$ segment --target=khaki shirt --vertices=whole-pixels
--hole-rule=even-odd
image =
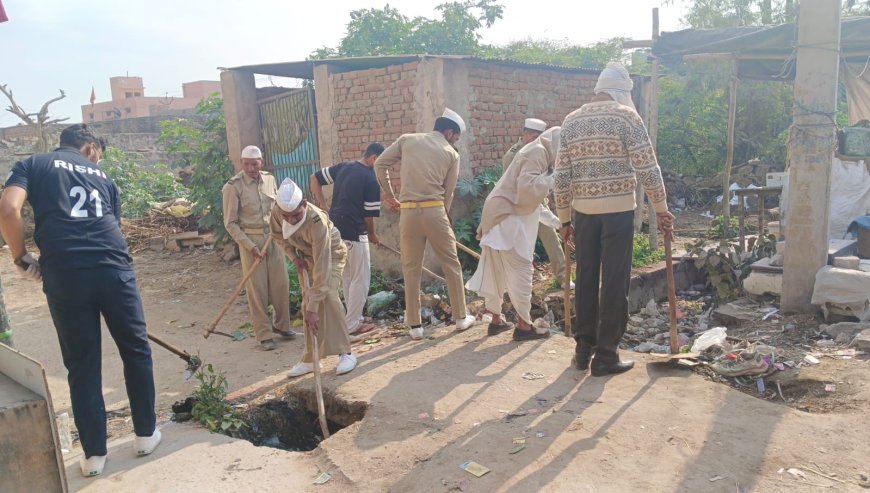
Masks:
[[[231,237],[243,248],[250,250],[254,248],[255,244],[248,236],[257,230],[264,234],[268,234],[269,218],[270,213],[277,191],[276,182],[274,176],[267,172],[261,170],[259,182],[250,178],[242,171],[229,179],[222,189],[223,199],[224,226]]]
[[[458,178],[460,158],[459,154],[440,132],[433,131],[426,133],[404,134],[385,150],[376,161],[374,165],[377,178],[386,199],[393,198],[394,193],[390,179],[390,172],[395,164],[401,161],[400,177],[401,181],[399,202],[444,201],[445,208],[449,210]]]
[[[522,139],[519,139],[516,144],[515,144],[509,149],[505,155],[502,160],[503,172],[507,171],[508,168],[512,162],[517,153],[523,148],[525,144],[523,143]]]
[[[347,256],[347,250],[338,230],[330,221],[327,213],[308,202],[304,223],[287,240],[283,236],[283,219],[280,208],[276,204],[272,207],[270,219],[270,227],[273,241],[280,245],[287,256],[292,260],[299,259],[304,260],[308,266],[308,274],[312,287],[308,294],[308,311],[318,311],[321,303],[325,300],[329,293],[329,278],[331,271],[333,259],[339,260]],[[303,285],[303,290],[308,288]]]

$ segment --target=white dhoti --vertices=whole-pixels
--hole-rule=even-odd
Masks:
[[[342,287],[346,308],[346,320],[348,333],[354,333],[364,321],[363,312],[370,286],[371,269],[370,264],[370,250],[367,235],[360,235],[360,241],[345,241],[348,250],[347,263],[342,274]]]
[[[494,314],[501,314],[503,295],[507,292],[519,318],[526,322],[531,323],[530,317],[533,268],[532,264],[540,214],[537,209],[532,213],[521,216],[510,216],[491,229],[481,240],[482,252],[477,269],[465,287],[485,298],[486,308]]]

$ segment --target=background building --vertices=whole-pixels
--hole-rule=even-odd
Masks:
[[[110,78],[111,100],[82,105],[82,121],[87,123],[162,115],[170,115],[177,111],[192,109],[203,99],[214,93],[221,94],[221,85],[219,81],[197,81],[187,82],[182,84],[183,97],[173,97],[145,96],[143,79],[140,77],[120,76]]]

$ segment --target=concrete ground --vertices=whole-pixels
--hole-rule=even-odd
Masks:
[[[824,381],[850,381],[856,389],[851,409],[814,415],[750,396],[682,369],[655,363],[652,356],[623,354],[639,360],[637,368],[624,375],[596,379],[569,367],[574,342],[559,335],[539,342],[513,343],[508,333],[488,338],[480,325],[460,334],[447,327],[421,341],[383,336],[375,345],[356,346],[361,365],[347,376],[334,376],[335,357],[327,360],[324,375],[328,414],[343,413],[346,403],[367,403],[364,418],[340,431],[311,453],[297,453],[250,445],[188,424],[168,424],[168,406],[191,391],[194,383],[181,380],[182,363],[167,353],[155,348],[159,418],[165,440],[150,458],[133,458],[130,431],[123,417],[112,420],[109,460],[103,477],[82,479],[77,470],[79,448],[66,457],[70,491],[325,491],[517,492],[540,491],[722,491],[864,491],[858,486],[859,474],[870,474],[870,430],[865,423],[870,400],[870,361],[849,359],[847,370],[824,377]],[[282,374],[300,357],[301,341],[282,342],[274,353],[255,352],[252,341],[202,340],[201,332],[218,310],[237,279],[239,269],[213,264],[212,257],[177,258],[152,256],[136,259],[150,328],[201,354],[227,374],[235,395],[246,395],[251,405],[288,392],[308,392],[314,387],[311,375],[289,382]],[[18,346],[45,363],[57,412],[68,411],[68,396],[49,317],[37,285],[10,280],[12,268],[7,255],[0,265]],[[123,409],[125,399],[116,350],[104,340],[104,384],[108,409]],[[470,459],[491,470],[479,479],[458,467]],[[232,308],[223,330],[245,321],[245,306]],[[333,475],[325,485],[312,484],[323,470]],[[518,437],[525,437],[525,448],[511,455]]]

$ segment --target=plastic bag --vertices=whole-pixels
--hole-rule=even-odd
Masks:
[[[397,299],[397,295],[393,292],[389,291],[382,291],[368,297],[367,302],[367,314],[370,316],[376,316],[390,304]]]
[[[725,327],[715,327],[703,333],[698,337],[696,338],[690,351],[694,353],[699,353],[714,345],[723,345],[726,341],[727,336]]]

